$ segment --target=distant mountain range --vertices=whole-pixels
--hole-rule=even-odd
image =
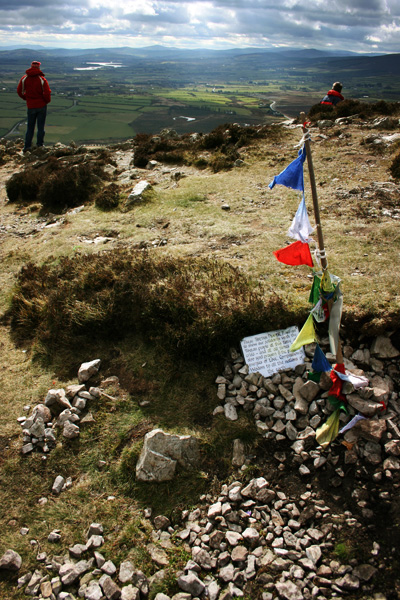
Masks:
[[[158,45],[137,48],[127,47],[100,48],[86,49],[50,48],[38,45],[31,45],[22,47],[14,45],[15,46],[8,46],[0,47],[0,54],[11,52],[17,52],[19,56],[23,53],[30,53],[33,51],[52,56],[89,56],[100,53],[143,58],[169,58],[173,57],[179,59],[186,57],[196,58],[214,56],[212,57],[235,56],[253,54],[272,54],[295,58],[310,58],[345,57],[376,56],[379,54],[359,54],[347,51],[327,51],[323,50],[298,48],[292,49],[250,47],[242,48],[235,48],[223,50],[205,49],[183,49]]]
[[[155,45],[141,48],[126,47],[85,49],[47,48],[35,46],[0,50],[3,68],[10,71],[27,67],[33,59],[43,61],[48,72],[60,71],[67,72],[88,62],[123,62],[124,66],[134,68],[139,67],[145,72],[147,64],[152,68],[158,67],[164,78],[180,70],[181,76],[185,74],[190,81],[196,81],[206,78],[234,78],[261,79],[273,70],[307,72],[312,68],[318,72],[319,79],[329,81],[333,79],[368,75],[370,77],[375,75],[396,77],[400,75],[400,54],[381,55],[377,54],[359,54],[343,51],[329,51],[313,49],[240,48],[225,50],[197,49],[181,49]]]

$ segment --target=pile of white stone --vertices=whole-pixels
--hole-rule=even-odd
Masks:
[[[367,562],[354,558],[343,564],[334,558],[333,551],[338,540],[342,539],[341,529],[351,527],[356,535],[362,526],[355,515],[348,511],[338,515],[308,483],[307,490],[298,497],[286,493],[277,485],[272,485],[262,477],[251,479],[247,484],[237,481],[222,486],[218,496],[201,496],[202,505],[190,512],[184,511],[180,523],[174,526],[167,517],[159,515],[154,518],[152,531],[146,545],[156,571],[149,579],[127,559],[119,564],[105,558],[100,550],[104,542],[102,524],[92,523],[86,535],[86,543],[72,545],[67,554],[49,557],[44,553],[38,554],[37,559],[42,566],[18,578],[18,587],[37,600],[55,599],[60,600],[145,600],[157,589],[163,588],[163,581],[172,574],[170,559],[177,547],[184,548],[191,557],[181,571],[175,571],[177,588],[182,591],[170,596],[159,591],[154,600],[229,600],[252,595],[252,590],[263,590],[262,600],[284,599],[289,600],[319,600],[362,592],[367,595],[374,591],[374,575],[390,567],[390,557],[383,556],[377,543],[371,540]],[[0,568],[18,571],[22,565],[15,552],[9,550],[0,560]],[[148,509],[143,516],[150,518],[152,513]]]
[[[331,556],[342,527],[352,527],[355,531],[362,526],[353,514],[337,515],[320,497],[318,492],[307,491],[299,497],[290,496],[271,485],[261,476],[245,484],[239,481],[222,486],[220,494],[213,502],[186,515],[183,529],[177,530],[177,536],[183,540],[192,557],[178,577],[178,586],[193,597],[204,597],[213,600],[230,600],[244,596],[251,597],[251,589],[264,589],[263,600],[271,600],[278,597],[289,600],[322,599],[334,596],[340,597],[359,590],[370,591],[373,578],[381,566],[378,559],[379,545],[371,542],[370,559],[367,564],[355,559],[348,564],[341,564]],[[173,530],[169,527],[167,531],[158,532],[159,542],[167,547]]]
[[[328,373],[323,373],[319,384],[307,378],[315,347],[311,345],[306,347],[307,362],[289,371],[284,371],[267,378],[250,372],[241,355],[235,350],[231,350],[231,359],[226,362],[223,374],[216,379],[218,397],[223,403],[214,410],[214,415],[224,414],[226,418],[233,421],[238,419],[240,410],[252,413],[259,434],[267,439],[283,442],[283,448],[288,448],[284,442],[289,441],[291,451],[302,475],[309,475],[311,471],[322,467],[332,455],[332,447],[324,452],[315,440],[316,432],[334,410],[328,398],[332,382]],[[388,337],[380,336],[374,340],[370,347],[365,346],[355,350],[348,344],[344,346],[345,367],[355,375],[368,377],[368,386],[355,390],[351,383],[345,382],[342,390],[346,397],[348,413],[340,413],[341,428],[355,415],[359,413],[366,417],[338,438],[336,443],[344,441],[347,445],[345,464],[356,464],[360,459],[376,467],[376,478],[381,477],[383,471],[400,471],[400,403],[396,384],[400,377],[398,361],[399,353]],[[279,444],[275,455],[286,461],[286,452],[279,453]],[[327,352],[326,357],[334,364],[334,357]]]
[[[89,412],[85,416],[81,415],[86,409],[88,402],[98,399],[102,391],[96,387],[92,387],[88,385],[89,380],[98,373],[101,363],[99,358],[81,365],[78,371],[78,384],[70,385],[63,389],[53,389],[49,390],[43,403],[41,403],[34,407],[30,416],[23,416],[17,419],[23,430],[23,439],[22,454],[26,455],[35,450],[47,454],[56,445],[57,433],[61,429],[63,438],[74,439],[80,435],[80,425],[94,420]]]
[[[137,600],[148,597],[149,591],[149,583],[142,571],[135,569],[130,561],[121,562],[119,570],[111,560],[106,560],[100,551],[104,543],[103,526],[98,523],[92,523],[86,535],[86,544],[78,543],[69,549],[67,554],[48,557],[46,553],[38,553],[37,560],[43,567],[28,572],[18,579],[18,588],[23,588],[26,595],[39,600],[75,600],[80,597],[89,600],[99,600],[103,599],[112,600]],[[21,566],[21,559],[14,551],[8,550],[0,561],[0,568],[17,571]],[[55,539],[48,540],[59,544],[61,536]],[[119,580],[118,584],[115,579]]]

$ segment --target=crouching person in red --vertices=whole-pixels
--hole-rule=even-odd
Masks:
[[[339,82],[335,82],[332,87],[331,91],[328,91],[326,95],[320,103],[321,105],[336,106],[340,102],[345,99],[341,93],[342,89],[342,84]]]
[[[43,146],[45,132],[44,128],[45,124],[47,109],[47,105],[51,100],[51,91],[48,83],[43,73],[40,68],[41,63],[37,61],[33,61],[30,68],[26,70],[26,74],[22,77],[18,84],[17,91],[18,95],[27,102],[27,128],[24,147],[24,153],[31,148],[35,125],[37,125],[37,147]]]

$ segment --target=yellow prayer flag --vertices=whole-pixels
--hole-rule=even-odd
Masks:
[[[339,430],[339,425],[340,407],[332,413],[324,424],[316,430],[316,441],[321,445],[323,449],[327,448],[332,441],[337,437]]]
[[[290,351],[293,352],[299,349],[306,344],[312,343],[312,342],[316,341],[316,337],[315,333],[313,317],[311,313],[308,318],[303,327],[299,333],[297,337],[290,347]]]
[[[326,269],[323,273],[321,281],[321,289],[326,293],[330,293],[334,291],[335,290],[335,286],[332,281],[329,271]]]

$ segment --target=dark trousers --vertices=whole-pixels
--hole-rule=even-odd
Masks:
[[[47,110],[47,106],[39,108],[32,108],[27,110],[27,129],[25,139],[25,143],[24,150],[25,150],[31,147],[33,137],[34,133],[35,125],[37,125],[37,146],[43,146],[44,137],[45,133],[44,127],[45,123]]]

